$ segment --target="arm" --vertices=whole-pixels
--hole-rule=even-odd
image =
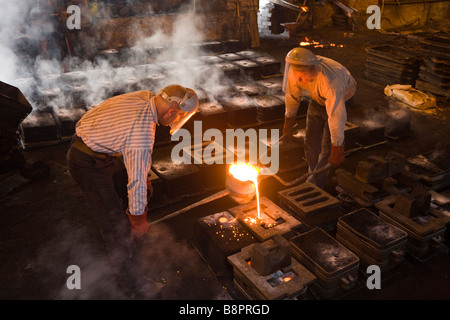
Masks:
[[[330,131],[331,141],[331,153],[328,162],[334,167],[338,167],[345,159],[345,153],[344,137],[345,123],[347,119],[347,115],[345,105],[345,100],[343,94],[337,93],[336,92],[328,97],[325,102],[325,105],[328,117],[328,122]]]
[[[140,237],[146,234],[149,226],[146,218],[147,216],[147,203],[147,178],[151,165],[151,150],[147,149],[126,149],[123,153],[124,163],[127,170],[128,178],[128,182],[127,186],[128,194],[129,206],[126,212],[131,225],[131,232],[133,236]]]
[[[327,90],[329,91],[326,97],[325,105],[328,118],[328,122],[330,130],[331,140],[331,144],[334,146],[342,146],[344,143],[344,136],[345,124],[347,120],[347,114],[345,104],[344,94],[338,90]]]
[[[127,185],[129,205],[129,212],[134,215],[139,215],[143,213],[147,205],[147,178],[151,165],[151,151],[147,149],[126,149],[123,153],[124,163],[127,170],[128,178],[128,185]]]
[[[300,105],[301,99],[302,90],[296,84],[295,78],[293,76],[292,72],[289,72],[288,77],[285,93],[285,120],[283,130],[283,137],[289,138],[292,136],[293,130],[296,120],[296,116]]]
[[[302,93],[302,89],[296,85],[296,81],[290,69],[288,77],[285,94],[285,107],[286,105],[285,116],[287,118],[291,118],[296,117],[300,105]]]

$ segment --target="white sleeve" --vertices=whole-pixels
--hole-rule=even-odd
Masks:
[[[347,118],[347,114],[343,95],[335,96],[331,99],[327,99],[325,103],[328,116],[328,122],[330,130],[331,142],[333,146],[342,146],[344,143],[344,137],[345,125]]]
[[[129,207],[129,211],[131,214],[138,215],[143,214],[147,205],[147,178],[151,165],[151,151],[148,149],[125,149],[123,153],[124,164],[126,168],[128,176],[128,182],[127,186]]]
[[[286,105],[285,116],[291,118],[296,116],[301,102],[302,90],[298,85],[297,87],[295,79],[290,69],[288,73],[288,79],[286,87],[285,96],[285,107]]]

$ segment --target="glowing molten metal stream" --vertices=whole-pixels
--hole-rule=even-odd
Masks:
[[[243,163],[238,163],[230,166],[229,169],[230,174],[235,178],[239,180],[244,182],[247,181],[251,181],[255,184],[257,203],[257,207],[258,219],[260,219],[260,213],[259,196],[258,183],[257,179],[259,174],[260,169],[256,167],[249,164]]]

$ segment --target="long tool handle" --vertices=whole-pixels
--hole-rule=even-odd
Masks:
[[[330,168],[331,164],[330,165],[329,163],[324,166],[315,170],[316,171],[306,173],[293,181],[287,182],[282,179],[277,175],[273,175],[272,177],[273,177],[285,186],[294,186],[302,182],[309,181],[311,177],[324,171]]]
[[[230,191],[229,191],[225,189],[202,200],[193,204],[183,208],[159,219],[148,224],[152,225],[177,216],[180,214],[190,210],[194,208],[207,203],[215,200],[221,198],[230,194]]]
[[[285,137],[285,135],[282,135],[279,139],[269,146],[268,146],[266,151],[261,155],[258,157],[260,158],[266,155],[269,151],[270,150],[275,146],[280,144],[281,142]],[[296,129],[296,128],[299,124],[297,121],[294,125],[292,130]]]

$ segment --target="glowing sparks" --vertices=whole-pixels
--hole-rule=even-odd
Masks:
[[[317,41],[313,40],[311,40],[307,37],[305,37],[304,40],[299,43],[299,45],[303,47],[310,46],[314,48],[334,47],[338,48],[342,48],[345,46],[341,44],[329,43],[321,43]]]
[[[241,228],[239,223],[237,222],[236,218],[224,216],[214,218],[214,220],[209,220],[207,216],[204,221],[208,227],[211,227],[217,230],[215,232],[216,237],[220,238],[228,244],[235,241],[239,241],[247,237],[251,236],[246,230]]]

